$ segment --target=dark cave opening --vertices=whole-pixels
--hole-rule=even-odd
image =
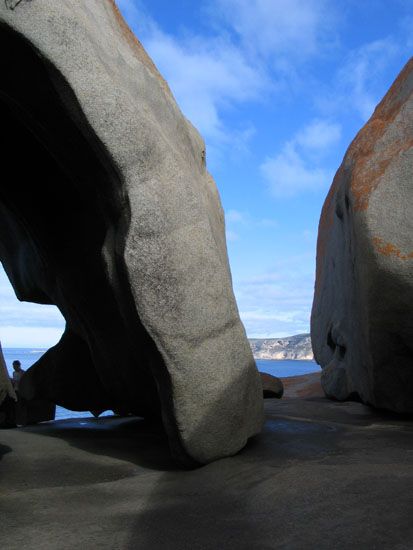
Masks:
[[[40,283],[38,273],[27,273],[28,270],[42,270],[42,275],[47,277],[47,271],[68,264],[87,262],[102,246],[110,220],[116,218],[120,200],[115,194],[117,174],[96,138],[91,132],[80,108],[76,110],[77,99],[70,97],[70,88],[62,82],[62,77],[26,40],[3,25],[0,30],[0,51],[13,51],[13,56],[1,56],[0,65],[3,76],[0,87],[0,104],[3,128],[2,156],[9,168],[0,187],[0,201],[3,214],[0,219],[0,233],[12,238],[7,240],[1,239],[1,246],[6,249],[1,255],[19,298],[42,303],[55,303]],[[19,273],[6,259],[18,255]],[[59,87],[64,89],[64,94],[57,94]],[[33,281],[37,281],[37,287],[33,288]]]

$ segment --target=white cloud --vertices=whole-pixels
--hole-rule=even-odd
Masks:
[[[118,5],[170,86],[182,110],[208,141],[209,160],[219,158],[224,146],[243,154],[248,150],[248,143],[255,131],[253,124],[249,121],[226,124],[226,114],[247,102],[261,102],[278,90],[284,89],[287,82],[290,89],[297,89],[300,78],[297,73],[297,63],[311,55],[325,55],[325,45],[331,36],[330,29],[335,28],[331,0],[210,0],[208,13],[204,12],[210,26],[209,31],[198,35],[182,29],[175,35],[165,32],[148,14],[140,0],[120,0]],[[213,19],[217,25],[212,26]]]
[[[317,190],[326,186],[330,178],[330,173],[320,168],[316,168],[309,166],[297,152],[295,148],[292,144],[288,143],[279,154],[272,158],[267,158],[261,167],[262,173],[269,185],[272,194],[277,197],[291,197],[303,192]]]
[[[406,62],[410,53],[406,47],[405,40],[398,37],[391,36],[386,38],[366,43],[359,47],[349,51],[341,62],[340,67],[337,71],[327,89],[314,96],[316,106],[324,113],[330,115],[339,115],[343,117],[357,115],[364,124],[372,114],[375,107],[382,97],[397,74],[394,70],[394,65],[398,66],[406,55]]]
[[[212,39],[208,42],[202,42],[195,39],[190,39],[182,43],[158,30],[145,43],[151,55],[161,72],[165,76],[181,107],[190,120],[205,134],[210,137],[224,139],[224,130],[219,111],[232,103],[243,102],[257,98],[263,87],[263,80],[254,68],[249,65],[239,52],[229,43],[221,39]]]
[[[0,263],[0,340],[4,347],[49,347],[57,342],[63,332],[65,323],[61,314],[55,306],[43,305],[25,302],[20,302],[16,297],[13,289]]]
[[[274,219],[266,218],[261,219],[255,218],[248,212],[231,209],[225,212],[226,232],[228,242],[229,241],[236,241],[240,239],[240,235],[244,229],[259,228],[273,228],[278,226],[278,222]]]
[[[390,38],[388,38],[368,43],[350,53],[345,64],[339,72],[338,79],[339,86],[342,90],[342,95],[343,99],[348,105],[357,110],[359,114],[364,121],[370,117],[376,105],[381,98],[376,91],[383,88],[379,84],[385,70],[398,52],[400,47]]]
[[[317,237],[317,231],[313,229],[305,229],[302,234],[304,241],[313,245],[315,245]]]
[[[137,19],[141,17],[142,13],[142,7],[138,0],[117,0],[116,2],[124,17],[129,20],[133,19]]]
[[[234,242],[240,239],[239,231],[240,227],[249,223],[250,217],[248,213],[239,211],[234,209],[231,209],[225,212],[226,232],[226,236],[227,242]]]
[[[206,138],[225,143],[229,142],[242,151],[255,130],[248,121],[240,128],[227,128],[223,122],[222,113],[228,109],[233,109],[235,105],[254,100],[260,100],[264,91],[273,87],[264,72],[256,65],[248,60],[242,50],[231,42],[225,33],[206,36],[195,35],[188,33],[180,37],[171,35],[163,31],[144,11],[138,2],[130,0],[122,0],[119,5],[123,13],[136,33],[163,76],[165,77],[183,112]]]
[[[239,234],[232,230],[228,229],[226,229],[226,240],[230,242],[233,242],[239,240]]]
[[[316,119],[296,134],[295,142],[301,147],[308,151],[315,151],[322,154],[325,150],[330,148],[338,143],[341,137],[341,127],[339,124],[328,121],[329,120]]]
[[[264,57],[271,57],[279,62],[279,67],[282,71],[282,58],[286,56],[290,59],[305,59],[318,52],[322,44],[331,39],[334,20],[332,6],[328,0],[216,0],[211,3],[211,11],[217,12],[239,36],[246,50],[254,50]]]
[[[317,119],[298,132],[291,140],[285,143],[280,152],[273,157],[267,158],[260,167],[262,175],[268,183],[272,194],[278,197],[291,197],[303,192],[314,191],[326,188],[333,178],[333,170],[325,168],[321,163],[323,157],[327,155],[332,147],[339,142],[341,135],[341,126],[326,120]]]
[[[413,47],[413,14],[408,14],[400,20],[400,28],[401,34],[404,38],[404,44],[407,48],[407,50],[411,51]],[[411,11],[411,6],[410,9]]]
[[[3,348],[19,348],[23,347],[40,348],[49,348],[56,344],[60,339],[63,332],[63,328],[43,327],[34,326],[30,327],[14,326],[0,326],[0,339]]]
[[[279,226],[279,224],[277,220],[270,218],[264,218],[260,220],[258,220],[257,225],[262,227],[269,228],[274,228]]]
[[[314,254],[302,254],[279,261],[270,272],[259,274],[246,280],[235,282],[234,287],[240,311],[240,315],[249,337],[269,337],[286,336],[309,331],[310,312],[313,298],[314,278]]]
[[[233,210],[228,210],[225,214],[225,219],[227,223],[241,223],[245,222],[246,214],[236,210],[231,209]]]

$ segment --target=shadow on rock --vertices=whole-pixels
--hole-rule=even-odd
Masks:
[[[168,471],[178,469],[171,457],[167,438],[161,424],[153,423],[137,417],[101,417],[59,421],[28,428],[25,430],[47,437],[54,437],[64,440],[74,447],[94,455],[102,455],[134,464],[152,470]]]
[[[3,457],[3,456],[12,451],[12,449],[8,446],[0,444],[0,461]]]

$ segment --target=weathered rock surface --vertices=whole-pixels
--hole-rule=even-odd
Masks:
[[[17,399],[14,389],[9,376],[2,349],[1,342],[0,345],[0,406],[7,397],[8,397],[16,401]]]
[[[2,75],[0,95],[3,135],[7,136],[2,151],[4,166],[13,177],[1,180],[0,193],[0,258],[20,300],[56,304],[68,322],[61,342],[45,354],[24,376],[20,391],[28,398],[42,398],[76,410],[117,410],[147,417],[162,417],[174,456],[184,464],[204,463],[239,451],[250,436],[260,431],[262,422],[262,387],[233,295],[225,242],[223,214],[217,190],[205,166],[204,141],[179,110],[168,87],[123,20],[112,0],[25,1],[0,4],[0,34]]]
[[[314,356],[312,350],[310,334],[301,334],[292,336],[280,338],[256,339],[249,339],[249,340],[253,354],[256,359],[289,360],[313,360]]]
[[[150,430],[146,422],[134,418],[69,420],[1,433],[0,457],[1,545],[6,550],[72,550],[78,548],[108,550],[235,550],[299,550],[344,550],[357,549],[410,550],[413,541],[412,506],[413,482],[413,424],[392,414],[375,411],[361,403],[332,401],[316,396],[311,389],[319,379],[319,374],[297,377],[296,383],[306,399],[265,400],[266,421],[262,435],[254,440],[237,456],[215,462],[195,471],[177,471],[169,458],[167,444],[162,434]],[[305,388],[305,380],[309,380],[311,388]]]
[[[413,61],[410,60],[375,111],[372,117],[352,142],[336,175],[322,211],[318,235],[316,283],[311,325],[312,342],[316,361],[323,367],[322,384],[327,395],[341,400],[356,398],[379,407],[400,412],[413,412],[413,184]]]
[[[263,398],[282,398],[284,390],[283,385],[281,379],[268,373],[260,372],[261,379],[263,391]]]

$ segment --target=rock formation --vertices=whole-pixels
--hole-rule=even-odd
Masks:
[[[205,168],[205,146],[198,133],[180,112],[169,88],[110,0],[24,0],[0,4],[1,88],[2,129],[7,138],[2,148],[4,171],[12,175],[0,185],[0,257],[19,300],[57,305],[66,319],[66,330],[59,344],[47,352],[24,376],[20,390],[26,398],[43,398],[75,410],[110,410],[162,418],[174,456],[184,464],[204,463],[236,452],[262,427],[262,387],[234,299],[225,243],[223,214],[215,184]]]
[[[400,412],[413,412],[413,186],[413,61],[410,60],[376,109],[372,117],[352,142],[336,175],[322,210],[318,234],[316,283],[311,326],[312,342],[316,360],[322,367],[322,385],[327,395],[342,400],[356,398],[378,407]]]
[[[310,334],[300,334],[294,336],[279,338],[257,339],[249,339],[253,354],[256,359],[289,360],[314,360],[311,344],[311,339]]]
[[[11,428],[16,427],[15,409],[17,400],[17,396],[14,389],[8,373],[0,342],[0,428]]]
[[[284,391],[283,383],[281,379],[268,373],[260,372],[261,381],[262,383],[263,395],[264,399],[269,398],[276,398],[280,399],[283,395]]]
[[[4,400],[8,397],[15,401],[17,400],[17,397],[10,379],[7,369],[2,350],[1,343],[0,344],[0,407]]]

